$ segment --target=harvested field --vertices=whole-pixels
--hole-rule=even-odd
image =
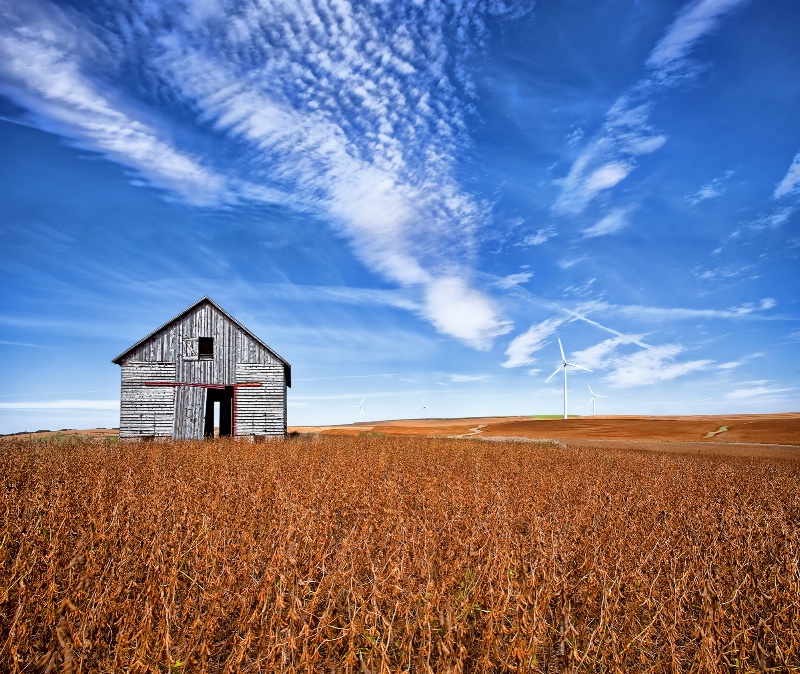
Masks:
[[[599,449],[624,448],[649,451],[730,456],[761,456],[773,458],[800,458],[800,413],[755,415],[715,415],[666,417],[616,416],[583,417],[564,419],[520,417],[498,417],[463,419],[431,419],[384,421],[338,426],[314,427],[296,427],[292,430],[330,435],[357,435],[365,433],[438,437],[462,437],[523,438],[549,440]]]
[[[0,560],[0,669],[7,671],[271,672],[362,671],[615,671],[638,672],[800,671],[800,461],[635,451],[611,446],[599,451],[556,443],[498,442],[384,435],[359,437],[306,435],[290,440],[254,444],[225,440],[191,443],[118,443],[102,439],[0,440],[3,526]]]
[[[354,434],[367,431],[377,431],[388,434],[445,436],[468,434],[478,427],[481,434],[495,436],[514,436],[568,441],[603,440],[620,440],[642,442],[686,442],[709,441],[714,443],[787,444],[800,446],[800,412],[783,414],[671,416],[615,416],[577,417],[566,420],[559,418],[497,417],[462,419],[432,419],[381,421],[340,426],[312,427],[296,427],[295,430],[331,434]],[[716,433],[712,438],[705,437],[710,433]],[[719,432],[724,426],[727,430]]]

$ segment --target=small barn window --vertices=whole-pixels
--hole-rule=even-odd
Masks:
[[[214,355],[213,338],[209,337],[198,337],[198,356],[202,359],[212,359]]]

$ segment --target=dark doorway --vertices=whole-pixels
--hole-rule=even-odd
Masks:
[[[228,386],[224,388],[210,388],[206,389],[206,402],[204,424],[204,436],[208,438],[215,436],[215,408],[218,403],[218,425],[220,437],[232,435],[233,407],[234,386]]]

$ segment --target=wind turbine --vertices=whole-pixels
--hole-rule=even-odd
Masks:
[[[589,385],[588,387],[592,396],[591,400],[587,403],[587,407],[590,403],[592,406],[593,412],[593,416],[594,416],[596,412],[595,405],[595,399],[598,397],[608,397],[603,395],[598,394],[594,394],[594,393]]]
[[[359,422],[363,422],[363,404],[366,399],[366,395],[357,406],[353,406],[359,410]]]
[[[564,419],[568,419],[567,408],[567,368],[572,367],[590,372],[592,371],[590,369],[571,363],[567,362],[560,339],[558,337],[558,342],[562,359],[562,364],[544,381],[546,382],[553,378],[562,368],[564,372]]]

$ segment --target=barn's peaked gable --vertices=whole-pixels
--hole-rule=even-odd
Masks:
[[[208,304],[258,344],[268,351],[271,355],[283,364],[287,387],[291,387],[291,365],[274,350],[206,295],[186,309],[138,341],[111,361],[119,366],[129,355],[167,330],[172,326],[204,304]]]

